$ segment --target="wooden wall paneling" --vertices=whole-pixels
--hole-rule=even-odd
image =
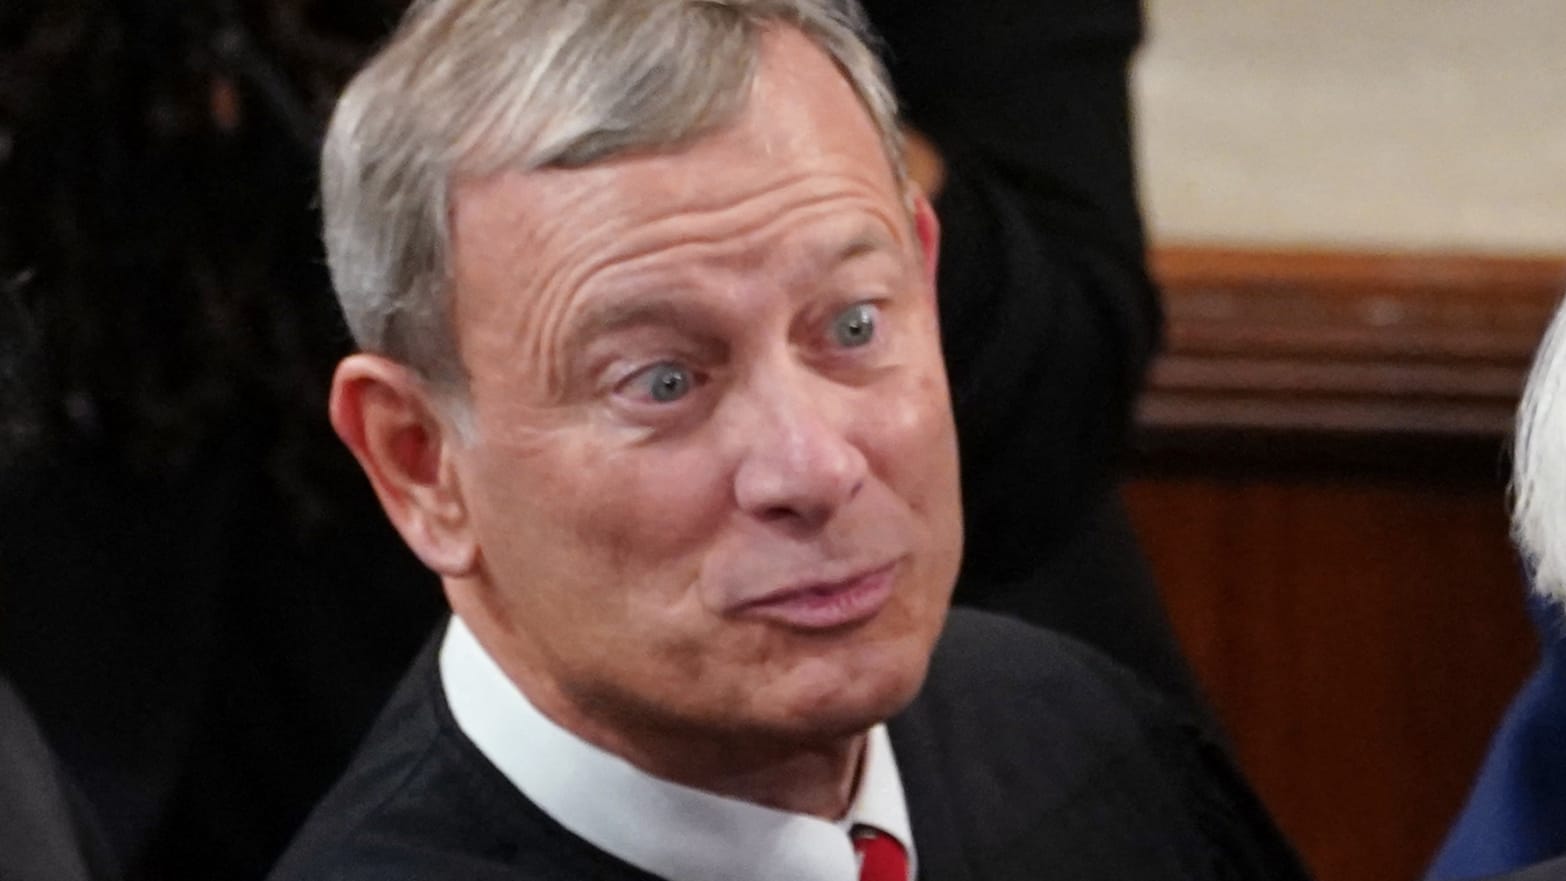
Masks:
[[[1323,881],[1417,879],[1463,799],[1494,724],[1535,652],[1505,518],[1504,447],[1529,359],[1566,281],[1566,260],[1253,252],[1187,248],[1159,251],[1153,263],[1165,290],[1169,340],[1140,411],[1128,505],[1161,584],[1175,629],[1260,792]]]
[[[1168,327],[1166,352],[1154,367],[1139,416],[1144,454],[1217,450],[1215,441],[1262,433],[1317,449],[1323,440],[1368,441],[1360,450],[1406,448],[1410,438],[1426,445],[1496,443],[1509,432],[1515,401],[1533,350],[1566,284],[1566,259],[1254,252],[1176,248],[1157,251],[1152,263],[1164,290]]]
[[[1533,661],[1533,647],[1522,607],[1522,588],[1507,537],[1501,493],[1486,486],[1465,488],[1183,477],[1138,479],[1125,488],[1129,507],[1159,579],[1174,627],[1258,790],[1322,881],[1416,878],[1451,822],[1502,707]]]

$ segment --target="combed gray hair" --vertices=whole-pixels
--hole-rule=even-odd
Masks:
[[[322,153],[322,201],[327,258],[339,301],[358,347],[407,364],[443,388],[465,390],[466,379],[450,323],[448,201],[454,182],[482,178],[503,171],[582,166],[629,150],[674,148],[732,121],[743,110],[757,63],[761,32],[776,24],[798,28],[835,61],[869,112],[900,182],[905,176],[893,94],[856,0],[418,0],[389,42],[351,82],[336,106]]]
[[[1513,534],[1532,572],[1535,589],[1566,605],[1566,424],[1566,308],[1558,307],[1534,360],[1519,409],[1513,460]]]

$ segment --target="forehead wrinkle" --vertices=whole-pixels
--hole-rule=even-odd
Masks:
[[[627,250],[603,249],[600,236],[585,234],[560,214],[532,224],[531,234],[512,243],[509,247],[543,253],[555,247],[564,249],[554,260],[530,262],[539,272],[531,278],[514,279],[517,295],[509,299],[491,326],[497,343],[539,371],[545,394],[555,402],[566,396],[574,358],[610,324],[656,319],[678,329],[681,317],[690,317],[670,304],[663,315],[633,315],[639,308],[633,301],[608,306],[608,313],[594,316],[595,306],[605,298],[593,296],[592,286],[609,284],[625,273],[636,274],[644,263],[688,249],[732,250],[718,259],[749,268],[769,260],[788,260],[784,278],[810,278],[864,255],[898,248],[903,230],[871,192],[837,191],[788,200],[769,188],[737,203],[693,213],[708,232],[682,235],[669,245],[670,236],[659,236],[659,226],[691,219],[693,212],[684,211],[632,227],[635,232],[617,235],[611,226],[607,233],[612,242],[631,237],[641,240]],[[804,241],[798,249],[770,250],[758,244],[776,225],[836,210],[844,203],[864,212],[851,228],[846,243],[836,235]],[[657,274],[677,276],[674,283],[641,284],[651,297],[664,296],[689,284],[679,277],[706,260],[698,259],[661,267]],[[754,210],[755,220],[736,226],[724,226],[724,215],[770,197],[788,201],[781,210]],[[744,277],[724,286],[726,311],[737,312],[745,308],[744,290],[752,288]],[[818,180],[820,176],[807,173],[793,176],[796,183]]]
[[[589,248],[588,240],[605,234],[617,240],[650,237],[655,239],[642,248],[610,248],[599,263],[633,259],[661,247],[657,232],[667,223],[682,223],[722,231],[719,235],[684,237],[693,241],[721,242],[723,238],[740,238],[763,231],[775,221],[787,220],[789,212],[831,199],[860,199],[892,232],[899,243],[911,234],[911,219],[878,153],[875,170],[835,167],[831,153],[810,156],[807,167],[750,181],[749,192],[736,196],[713,184],[711,168],[726,165],[726,158],[698,147],[686,152],[625,159],[625,165],[569,170],[550,169],[535,174],[539,204],[533,214],[546,214],[534,223],[540,239],[559,238],[556,233],[564,227],[567,238]],[[601,206],[599,230],[582,231],[578,219],[580,211],[589,211]],[[617,209],[623,205],[647,206],[643,217],[628,216]],[[753,213],[741,223],[725,222],[730,214]],[[897,217],[887,217],[881,202],[896,206]],[[803,198],[795,193],[800,187],[808,190]],[[830,192],[808,193],[828,187]]]
[[[532,335],[532,348],[541,355],[535,362],[543,365],[545,386],[552,398],[558,400],[565,395],[572,358],[578,353],[567,336],[564,345],[549,346],[550,341],[560,341],[579,305],[583,273],[611,258],[604,255],[590,236],[568,236],[565,251],[547,265],[537,280],[534,293],[537,330]],[[566,228],[565,223],[556,223],[558,227]],[[516,323],[520,326],[528,323],[523,320]]]
[[[883,155],[861,168],[862,158],[812,144],[808,150],[764,141],[760,146],[799,157],[806,167],[755,180],[737,199],[724,185],[710,186],[705,168],[758,145],[742,123],[684,151],[631,157],[581,169],[545,169],[520,175],[525,199],[517,221],[530,228],[529,243],[538,257],[554,252],[547,261],[534,260],[535,277],[517,280],[533,294],[519,299],[519,313],[510,318],[516,336],[527,337],[526,326],[537,328],[526,348],[545,357],[531,362],[546,367],[545,384],[556,394],[562,389],[574,352],[570,346],[548,343],[570,339],[572,316],[587,305],[603,275],[636,270],[641,263],[689,247],[727,251],[718,258],[756,263],[772,256],[755,242],[778,224],[790,222],[825,205],[845,202],[866,214],[865,228],[881,227],[894,245],[906,248],[912,238],[912,224]],[[837,263],[875,247],[876,236],[860,229],[849,246],[819,245],[817,250],[838,250]],[[651,207],[652,217],[636,217],[638,204]],[[584,228],[583,217],[598,217]]]
[[[746,268],[773,259],[789,261],[785,276],[794,279],[814,278],[857,258],[878,253],[895,253],[895,238],[884,229],[884,218],[866,218],[852,226],[846,243],[835,236],[829,241],[808,241],[801,247],[772,252],[743,240],[764,237],[769,227],[780,218],[769,219],[735,235],[719,234],[688,237],[671,247],[655,244],[624,254],[593,261],[568,277],[566,284],[577,284],[571,276],[580,274],[582,297],[557,299],[574,301],[569,308],[553,310],[547,333],[564,333],[558,361],[564,364],[601,336],[629,326],[662,325],[687,333],[689,321],[695,314],[678,300],[677,291],[696,288],[700,284],[686,278],[695,260],[652,270],[650,280],[639,280],[624,287],[631,291],[623,297],[593,297],[589,286],[605,286],[617,291],[623,288],[615,283],[622,274],[639,275],[640,264],[684,249],[732,246],[738,253],[731,259]],[[723,311],[736,312],[745,309],[744,291],[752,286],[743,282],[722,284]],[[806,211],[838,202],[839,195],[801,202],[797,207]]]
[[[820,214],[860,209],[865,218],[853,227],[848,241],[842,242],[834,229],[831,241],[805,241],[799,248],[787,248],[812,268],[835,266],[859,256],[881,250],[894,250],[907,244],[902,225],[889,217],[877,200],[863,194],[834,192],[796,200],[778,211],[756,211],[757,220],[739,225],[725,225],[722,221],[724,211],[701,212],[698,224],[705,229],[676,236],[659,235],[659,227],[692,219],[688,212],[643,224],[622,236],[634,240],[627,248],[577,262],[577,270],[567,273],[564,282],[575,290],[591,294],[593,286],[606,285],[623,274],[637,274],[647,262],[673,260],[678,265],[661,270],[658,274],[680,274],[681,266],[674,256],[684,250],[731,252],[712,255],[698,255],[682,265],[692,266],[709,263],[751,265],[779,256],[779,252],[760,246],[775,226],[812,220]],[[577,250],[592,252],[592,246],[584,243]]]
[[[531,174],[516,178],[523,196],[511,221],[522,233],[514,246],[521,258],[513,260],[523,271],[513,281],[516,294],[501,308],[495,322],[505,326],[505,344],[525,364],[538,371],[546,394],[551,401],[561,401],[567,390],[571,352],[550,346],[550,341],[559,339],[559,328],[567,321],[583,271],[612,261],[612,254],[604,252],[599,239],[583,228],[581,212],[548,210],[558,200],[567,200],[579,208],[589,208],[599,202],[615,203],[605,188],[595,188],[583,193],[581,187],[567,186],[563,192]],[[595,216],[612,217],[607,208]]]

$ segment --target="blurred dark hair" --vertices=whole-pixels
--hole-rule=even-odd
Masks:
[[[221,439],[249,431],[281,487],[309,512],[320,507],[314,469],[345,458],[326,435],[324,400],[333,363],[349,346],[324,273],[315,207],[316,141],[337,91],[399,15],[405,0],[8,0],[0,6],[0,466],[61,445],[87,441],[138,474],[183,467]]]

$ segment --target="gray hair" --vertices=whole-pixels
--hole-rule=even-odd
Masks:
[[[743,109],[757,62],[761,33],[774,24],[798,28],[840,67],[877,127],[899,183],[905,176],[893,94],[856,0],[417,0],[390,41],[350,83],[335,109],[322,154],[322,202],[328,263],[341,307],[358,347],[406,363],[443,389],[465,390],[466,379],[450,323],[448,200],[454,181],[479,179],[506,170],[578,167],[631,150],[674,148],[732,121]]]
[[[1566,497],[1566,309],[1558,308],[1534,360],[1519,409],[1513,460],[1513,534],[1533,574],[1534,587],[1540,592],[1566,605],[1566,508],[1562,504]]]

